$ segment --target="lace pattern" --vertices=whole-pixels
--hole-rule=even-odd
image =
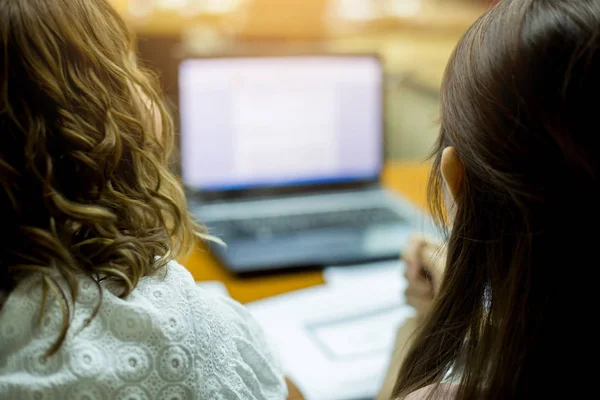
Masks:
[[[196,286],[189,272],[175,262],[171,262],[165,273],[143,278],[129,299],[121,299],[103,284],[103,303],[96,318],[89,320],[99,296],[97,285],[83,277],[80,282],[80,295],[75,306],[67,339],[56,355],[47,358],[43,356],[59,332],[61,317],[59,306],[51,301],[38,325],[41,286],[38,278],[25,281],[11,294],[0,313],[0,399],[66,399],[97,400],[120,399],[135,400],[158,399],[180,400],[205,399],[281,400],[286,398],[286,388],[282,375],[267,346],[260,330],[242,306],[230,299],[220,298],[206,292]]]

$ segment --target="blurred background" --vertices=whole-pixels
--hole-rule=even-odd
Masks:
[[[493,0],[110,0],[138,34],[138,46],[142,59],[160,73],[163,89],[173,104],[177,107],[177,65],[184,57],[214,55],[312,53],[376,53],[383,58],[386,71],[386,156],[388,160],[419,161],[426,157],[437,135],[439,92],[445,65],[457,41],[472,22],[491,4]]]

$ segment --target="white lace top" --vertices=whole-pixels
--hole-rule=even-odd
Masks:
[[[142,278],[138,286],[125,301],[112,294],[110,286],[103,283],[103,300],[98,314],[87,327],[82,329],[97,303],[99,290],[90,279],[80,279],[80,292],[67,338],[56,355],[48,358],[42,357],[60,331],[60,310],[55,302],[50,302],[38,326],[38,314],[42,291],[39,279],[31,279],[22,283],[10,295],[0,313],[0,399],[16,399],[139,400],[154,399],[177,400],[206,399],[281,400],[286,398],[287,391],[282,374],[274,362],[260,330],[242,306],[232,300],[215,296],[197,287],[189,272],[173,261],[166,272],[153,277]]]

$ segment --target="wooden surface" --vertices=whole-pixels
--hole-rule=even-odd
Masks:
[[[304,398],[302,394],[295,384],[290,380],[286,378],[286,383],[288,387],[288,396],[287,400],[304,400]]]
[[[242,303],[246,303],[289,292],[325,283],[321,272],[311,271],[307,272],[303,271],[248,278],[239,278],[229,273],[206,251],[199,249],[182,262],[198,281],[215,280],[222,281],[227,287],[232,297]],[[383,183],[388,188],[402,194],[414,203],[424,207],[426,198],[426,184],[429,168],[426,164],[393,163],[386,166],[383,177]]]

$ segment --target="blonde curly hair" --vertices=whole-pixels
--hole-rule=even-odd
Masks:
[[[60,336],[47,353],[53,354],[65,340],[70,323],[72,306],[77,297],[77,276],[85,276],[94,281],[100,291],[100,280],[110,280],[119,284],[124,298],[135,288],[140,278],[160,270],[166,263],[192,248],[195,238],[204,234],[188,213],[185,196],[178,180],[169,170],[168,163],[174,145],[174,127],[152,77],[139,67],[134,56],[134,38],[121,18],[106,0],[0,0],[0,203],[3,237],[0,253],[0,291],[6,296],[24,277],[40,274],[44,288],[44,300],[40,307],[40,319],[49,295],[53,295],[61,305],[63,320]]]

